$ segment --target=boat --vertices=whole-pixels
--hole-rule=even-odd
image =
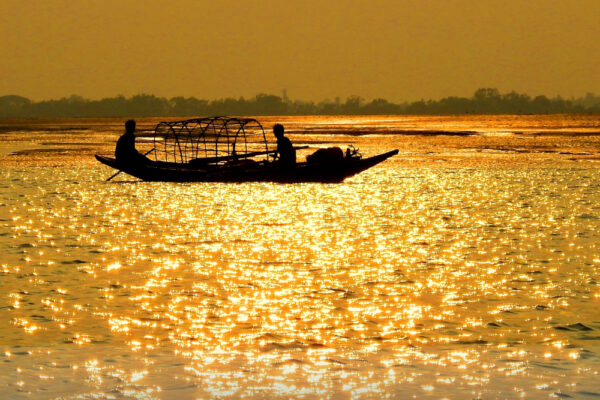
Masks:
[[[95,155],[96,159],[103,164],[130,175],[144,181],[181,182],[268,182],[291,183],[311,182],[338,183],[380,163],[399,152],[394,150],[370,157],[364,158],[354,147],[349,147],[345,154],[339,148],[333,157],[308,157],[309,161],[296,163],[293,167],[282,165],[275,160],[275,145],[268,142],[262,125],[255,119],[216,116],[178,121],[160,122],[155,128],[151,139],[140,142],[152,148],[144,152],[150,155],[149,161],[144,163],[123,163],[113,157],[99,154]],[[302,146],[295,149],[307,148]]]

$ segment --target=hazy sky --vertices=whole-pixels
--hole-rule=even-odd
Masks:
[[[534,94],[578,96],[590,91],[600,93],[600,0],[284,0],[0,0],[0,94],[19,94],[36,100],[61,97],[77,94],[90,98],[148,93],[169,97],[179,95],[203,98],[250,97],[260,92],[280,94],[285,87],[292,99],[314,100],[359,95],[368,99],[381,97],[396,101],[438,98],[450,95],[469,96],[479,87],[496,87],[503,92],[513,90]]]

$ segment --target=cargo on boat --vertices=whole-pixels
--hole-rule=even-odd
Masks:
[[[327,157],[327,152],[323,152],[319,157],[308,157],[308,162],[301,162],[294,165],[283,165],[275,160],[276,151],[275,145],[268,142],[263,127],[256,119],[222,117],[218,116],[160,123],[156,126],[150,143],[152,147],[148,152],[149,162],[124,163],[112,157],[97,154],[96,159],[106,165],[145,181],[192,182],[244,182],[259,181],[288,183],[307,182],[340,182],[373,166],[398,153],[398,149],[364,159],[353,147],[340,156],[336,153],[334,157]]]

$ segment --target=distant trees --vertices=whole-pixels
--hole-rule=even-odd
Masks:
[[[342,115],[365,114],[524,114],[551,113],[600,113],[600,97],[588,92],[583,98],[566,100],[560,97],[550,98],[543,96],[532,97],[514,91],[502,94],[495,88],[480,88],[470,98],[450,96],[437,100],[422,100],[410,103],[395,104],[379,97],[369,102],[358,96],[350,96],[344,101],[338,98],[317,103],[308,101],[293,101],[286,97],[261,93],[250,99],[240,98],[227,98],[209,101],[192,97],[174,97],[169,99],[147,94],[140,94],[127,98],[122,95],[98,100],[91,100],[75,95],[55,100],[34,102],[22,96],[10,95],[0,97],[0,118],[15,117],[130,117],[165,116],[246,115]]]
[[[15,95],[8,95],[0,97],[0,117],[4,117],[19,116],[23,113],[25,113],[27,108],[32,102],[27,98]]]
[[[483,88],[477,90],[471,98],[449,97],[436,101],[431,100],[427,101],[423,100],[409,104],[405,111],[409,114],[533,114],[568,113],[595,113],[600,112],[600,98],[595,102],[596,97],[591,95],[586,103],[581,99],[565,100],[559,96],[552,99],[545,96],[539,96],[532,98],[525,94],[520,94],[514,91],[504,94],[493,88]]]

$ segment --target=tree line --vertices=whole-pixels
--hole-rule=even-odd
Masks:
[[[335,115],[418,114],[425,115],[484,114],[538,114],[561,113],[600,113],[600,97],[590,93],[580,98],[564,99],[559,96],[551,98],[542,95],[533,97],[513,91],[503,94],[492,88],[484,88],[476,90],[472,97],[446,97],[439,100],[422,100],[414,102],[394,103],[381,98],[367,101],[357,96],[351,96],[343,101],[339,98],[317,102],[292,100],[272,94],[259,94],[251,98],[227,98],[215,100],[198,99],[194,97],[178,97],[168,98],[145,94],[136,95],[128,98],[121,96],[92,100],[75,95],[55,100],[33,101],[22,96],[10,95],[0,97],[0,117],[50,118],[55,117],[126,117],[236,115],[240,116],[271,115]]]

